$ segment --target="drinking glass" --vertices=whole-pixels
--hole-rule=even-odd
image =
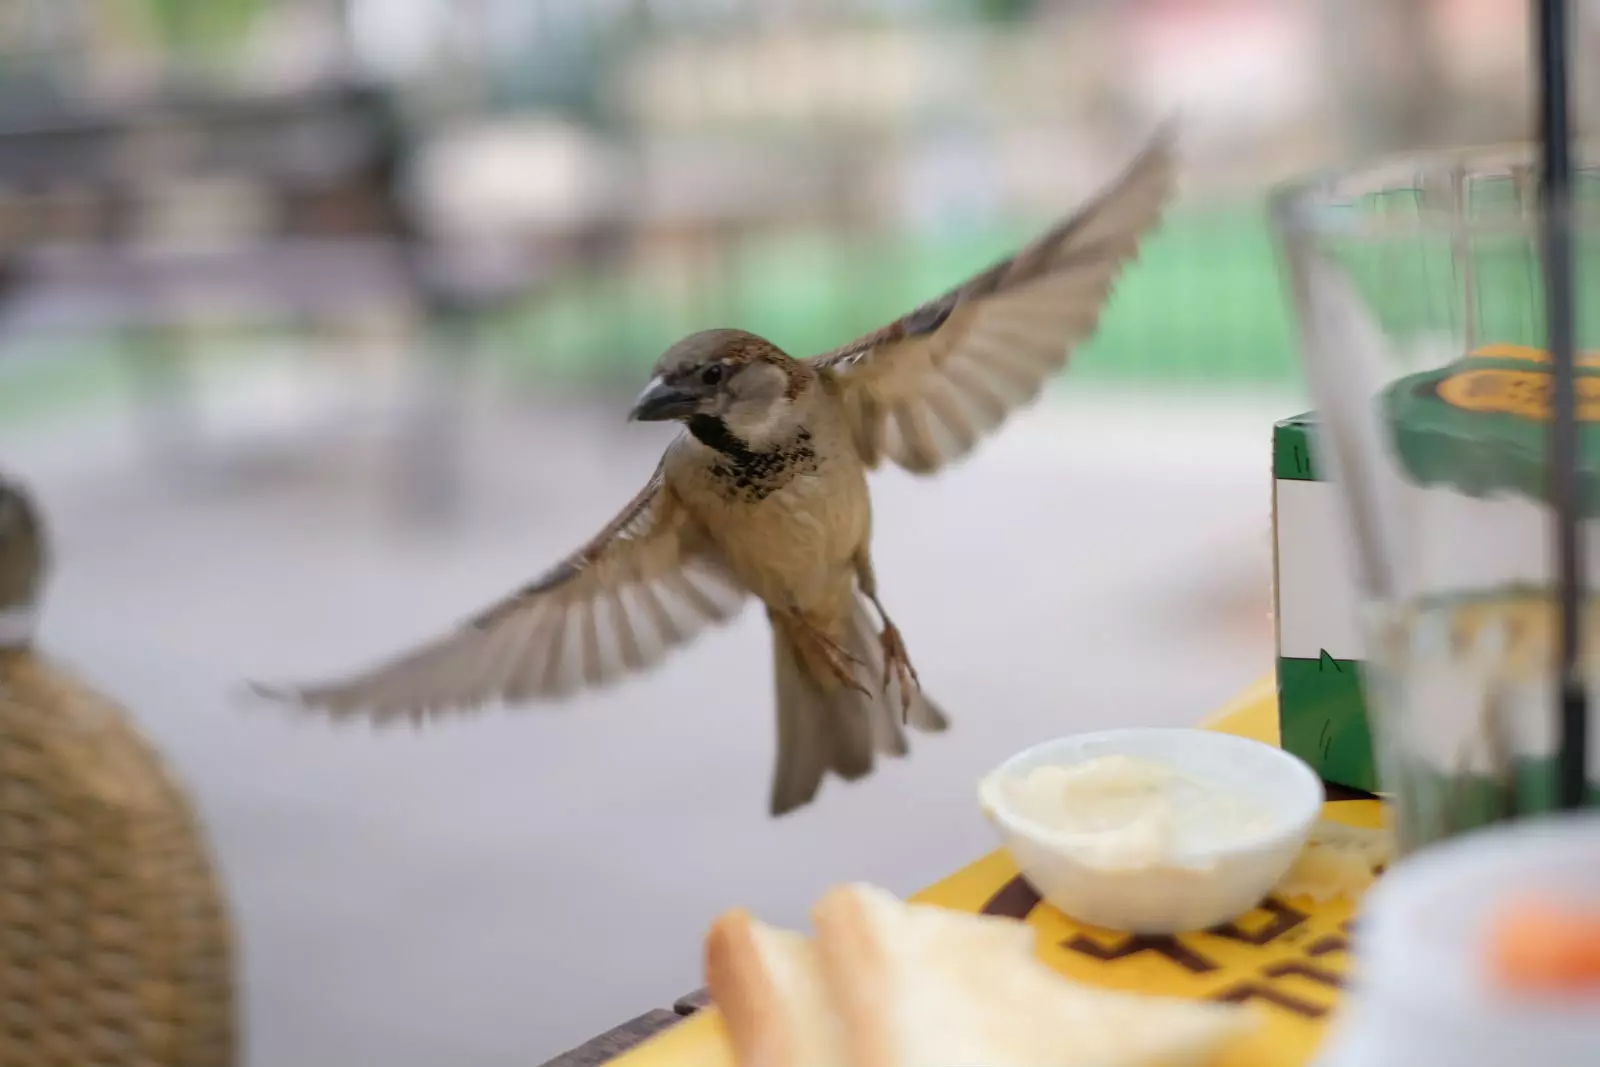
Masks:
[[[1392,802],[1398,846],[1403,853],[1461,831],[1557,807],[1559,648],[1555,525],[1545,490],[1552,382],[1545,341],[1537,155],[1532,145],[1406,156],[1347,173],[1325,174],[1277,191],[1271,207],[1300,329],[1299,351],[1317,412],[1313,436],[1314,461],[1336,486],[1358,590],[1359,623],[1366,650],[1362,675],[1380,782]],[[1600,246],[1600,179],[1577,152],[1571,224],[1575,266],[1580,541],[1586,589],[1595,587],[1600,567],[1600,299],[1588,299]],[[1581,667],[1595,698],[1590,705],[1589,800],[1600,799],[1596,773],[1600,766],[1600,598],[1581,605]]]

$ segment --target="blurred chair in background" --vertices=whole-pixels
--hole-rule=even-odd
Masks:
[[[82,1067],[93,1064],[163,1067],[230,1067],[236,1056],[235,953],[229,913],[200,821],[182,788],[124,710],[32,650],[31,631],[48,560],[44,522],[21,490],[0,481],[0,962],[0,1061],[10,1067]]]

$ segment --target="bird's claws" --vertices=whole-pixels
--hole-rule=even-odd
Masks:
[[[891,680],[897,678],[900,684],[903,723],[908,721],[914,693],[920,690],[920,680],[914,667],[911,663],[903,641],[896,627],[886,620],[881,636],[884,661],[884,669],[882,682],[883,692],[888,693]]]
[[[871,692],[859,681],[857,669],[864,671],[867,665],[863,661],[823,632],[807,626],[804,630],[809,636],[830,672],[843,685],[859,692],[866,697],[871,697]]]
[[[869,698],[871,694],[867,687],[859,680],[859,671],[864,671],[867,665],[860,659],[842,647],[829,641],[825,649],[830,655],[830,660],[839,679],[848,687]],[[841,662],[831,659],[834,653],[843,658]]]

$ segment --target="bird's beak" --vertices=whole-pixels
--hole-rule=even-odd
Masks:
[[[683,417],[693,413],[698,403],[697,397],[665,382],[658,376],[652,380],[637,398],[629,414],[629,421],[664,421]]]

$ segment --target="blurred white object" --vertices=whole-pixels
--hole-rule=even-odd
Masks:
[[[1256,0],[1219,5],[1148,5],[1124,25],[1128,75],[1147,113],[1161,116],[1181,109],[1187,128],[1205,127],[1214,135],[1231,135],[1293,121],[1315,107],[1322,79],[1323,48],[1317,40],[1315,23],[1303,6]]]
[[[351,56],[344,25],[335,5],[323,2],[269,5],[255,20],[244,56],[237,72],[243,82],[258,91],[288,93],[307,89],[351,71]]]
[[[1513,896],[1540,892],[1592,901],[1600,899],[1600,814],[1518,821],[1475,832],[1427,848],[1393,867],[1366,898],[1357,944],[1363,980],[1348,996],[1318,1067],[1414,1067],[1421,1064],[1479,1067],[1520,1064],[1560,1067],[1589,1067],[1600,1062],[1600,1009],[1592,996],[1566,1000],[1513,996],[1494,986],[1490,972],[1490,924],[1495,908]]]
[[[980,224],[994,216],[1001,206],[998,196],[1000,175],[985,134],[979,130],[950,128],[921,140],[907,155],[898,199],[901,218],[917,228],[929,227],[943,223]]]
[[[619,193],[616,177],[620,170],[604,142],[577,125],[550,117],[481,122],[443,133],[423,147],[412,181],[412,193],[422,216],[436,232],[454,237],[492,239],[518,230],[536,236],[580,227],[612,210]]]
[[[1076,920],[1107,928],[1149,934],[1165,934],[1203,929],[1237,918],[1260,902],[1294,862],[1320,812],[1325,794],[1320,780],[1304,762],[1278,748],[1236,736],[1200,729],[1138,728],[1071,735],[1039,744],[1012,757],[983,780],[979,792],[981,806],[1023,874],[1045,900]],[[1043,766],[1073,767],[1114,754],[1163,764],[1178,774],[1236,798],[1244,805],[1271,814],[1265,825],[1218,826],[1214,832],[1174,841],[1163,863],[1109,869],[1087,861],[1083,851],[1020,814],[1001,785]]]
[[[950,59],[960,55],[964,41],[959,33],[928,34],[898,29],[837,27],[805,30],[790,26],[781,32],[709,37],[669,35],[648,43],[629,66],[620,89],[623,106],[641,124],[662,127],[696,127],[731,122],[893,121],[948,95],[958,95],[965,69]]]
[[[447,21],[451,15],[450,4],[443,0],[346,0],[350,41],[353,53],[363,67],[384,77],[398,79],[414,76],[436,57],[447,34]]]

